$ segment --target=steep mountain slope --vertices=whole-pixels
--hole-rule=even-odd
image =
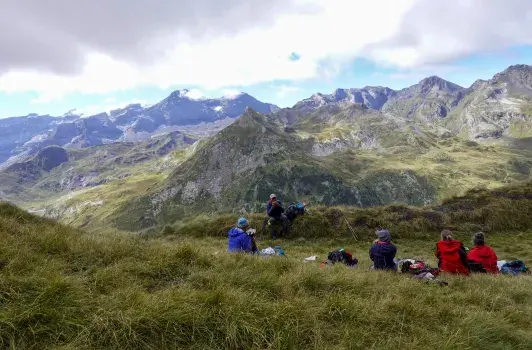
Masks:
[[[405,149],[427,149],[433,145],[437,136],[417,126],[413,122],[368,108],[363,104],[349,104],[342,107],[333,105],[321,107],[306,115],[301,115],[295,123],[291,123],[289,129],[312,145],[312,153],[316,156],[327,156],[333,153],[351,149],[372,150],[387,153],[395,153]],[[284,124],[284,119],[282,114],[277,118],[278,114],[273,114],[271,118],[279,119]]]
[[[532,120],[530,112],[526,109],[532,98],[532,66],[522,65],[517,65],[510,67],[487,81],[477,81],[466,91],[463,99],[452,112],[445,124],[450,129],[455,133],[471,139],[487,139],[500,138],[504,136],[516,138],[531,136],[530,131],[532,127]]]
[[[153,194],[143,197],[126,205],[116,221],[119,227],[137,228],[180,219],[200,211],[261,210],[270,192],[280,192],[286,202],[304,198],[312,201],[327,204],[350,204],[364,207],[398,201],[414,204],[427,204],[436,200],[436,190],[427,180],[408,170],[387,171],[359,178],[353,173],[349,179],[327,162],[312,156],[307,143],[301,141],[298,137],[285,132],[275,124],[275,115],[268,117],[248,109],[242,117],[199,148],[192,156],[179,166]]]
[[[402,122],[413,121],[417,127],[425,127],[440,135],[448,133],[472,140],[496,140],[506,137],[516,138],[531,136],[530,130],[532,126],[531,116],[532,86],[532,66],[524,65],[514,65],[487,81],[479,80],[467,89],[435,76],[429,77],[410,87],[397,91],[380,87],[368,87],[361,89],[337,89],[331,95],[317,94],[296,104],[293,109],[283,110],[280,118],[287,125],[297,123],[300,118],[320,108],[329,107],[342,107],[353,103],[363,105],[368,108],[368,113],[374,113],[370,110],[377,110]]]
[[[361,89],[349,88],[351,89],[337,89],[330,95],[318,93],[297,103],[293,108],[304,113],[305,112],[321,107],[335,105],[344,105],[350,103],[354,103],[363,104],[368,107],[377,110],[381,109],[386,102],[397,94],[396,91],[386,87],[365,87]]]
[[[279,109],[276,106],[258,101],[250,95],[243,93],[229,97],[223,97],[219,99],[193,99],[188,97],[189,90],[177,90],[160,102],[154,105],[144,109],[139,109],[138,105],[133,105],[121,111],[113,111],[115,121],[119,126],[131,125],[136,132],[143,131],[148,132],[152,132],[162,125],[189,125],[212,122],[226,118],[235,118],[241,115],[247,106],[263,113],[268,113]]]
[[[45,201],[51,203],[61,194],[81,189],[88,189],[119,180],[127,179],[138,174],[144,174],[150,176],[169,169],[176,164],[173,153],[184,149],[194,144],[196,140],[180,132],[173,132],[168,134],[153,137],[149,140],[139,143],[116,143],[80,149],[67,149],[56,146],[50,146],[41,150],[34,156],[27,157],[25,161],[15,163],[0,171],[0,197],[22,205],[35,202]],[[70,192],[71,197],[75,194]]]
[[[52,117],[47,115],[43,116],[33,115],[34,114],[23,117],[17,117],[0,119],[0,164],[13,155],[13,150],[23,146],[27,142],[37,135],[41,134],[47,131],[56,120]]]
[[[458,103],[462,99],[465,89],[457,85],[435,76],[433,76],[422,80],[417,84],[397,92],[394,97],[383,106],[383,111],[390,113],[397,117],[412,119],[422,122],[429,123],[437,122],[441,119],[446,117],[448,114]]]

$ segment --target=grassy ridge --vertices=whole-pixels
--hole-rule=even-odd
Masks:
[[[152,349],[167,348],[288,349],[292,348],[333,349],[371,348],[386,349],[408,348],[413,349],[528,349],[532,347],[532,293],[530,277],[510,278],[503,276],[444,277],[450,284],[446,289],[413,281],[406,276],[367,271],[370,263],[366,253],[372,238],[372,227],[356,228],[366,239],[358,242],[341,236],[341,229],[331,230],[325,224],[334,223],[333,209],[299,220],[295,240],[282,242],[288,257],[267,259],[226,253],[225,226],[236,217],[199,218],[173,228],[175,234],[156,238],[126,235],[111,236],[88,234],[26,213],[10,205],[0,203],[0,348],[124,349],[135,348]],[[528,262],[532,259],[532,241],[529,234],[512,231],[525,224],[530,210],[530,184],[519,187],[498,192],[478,191],[469,193],[468,197],[450,200],[439,207],[420,209],[393,206],[361,212],[346,210],[351,220],[357,215],[392,225],[401,257],[422,257],[434,265],[432,251],[437,235],[428,230],[423,240],[413,234],[425,226],[408,212],[413,211],[415,215],[441,210],[443,216],[464,232],[463,240],[473,232],[465,233],[472,224],[483,222],[494,232],[488,237],[501,258],[521,258]],[[341,246],[353,251],[360,260],[360,268],[353,270],[340,266],[321,270],[316,263],[302,263],[303,257],[316,254],[322,259],[327,252]],[[219,237],[194,238],[208,233]],[[270,242],[258,241],[261,248]],[[494,234],[499,230],[512,234]],[[505,223],[503,210],[508,210]]]
[[[479,231],[498,233],[525,231],[532,227],[532,217],[528,214],[532,212],[532,181],[494,190],[482,189],[469,190],[464,196],[459,196],[448,199],[437,205],[424,207],[411,207],[403,205],[393,205],[368,208],[311,206],[312,214],[298,218],[293,225],[292,236],[308,238],[339,238],[353,235],[345,222],[348,221],[355,234],[360,238],[372,237],[375,230],[382,227],[390,229],[396,237],[416,239],[439,233],[444,227],[460,233],[469,233]],[[179,222],[174,225],[150,229],[147,233],[156,234],[161,233],[200,237],[225,237],[228,229],[234,224],[236,216],[231,214],[213,216],[199,215]],[[254,226],[261,227],[265,215],[253,213],[248,216]]]

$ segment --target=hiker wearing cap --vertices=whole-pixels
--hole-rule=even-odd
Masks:
[[[275,194],[271,194],[269,199],[267,203],[266,209],[270,224],[273,224],[275,222],[281,222],[282,226],[281,234],[287,232],[288,228],[288,219],[284,213],[285,210],[282,205],[281,201],[277,200],[277,196]],[[274,225],[271,225],[272,234],[272,239],[275,239],[275,230]]]
[[[484,271],[483,272],[498,273],[497,260],[497,256],[494,250],[490,247],[485,244],[485,235],[481,232],[477,232],[473,237],[473,241],[474,247],[468,252],[467,257],[470,263],[479,264],[483,267]]]
[[[228,252],[255,252],[258,250],[254,239],[254,231],[249,229],[249,221],[245,218],[240,218],[237,223],[237,227],[232,228],[228,234]]]
[[[441,240],[436,245],[436,250],[435,254],[438,259],[438,266],[440,270],[449,273],[467,275],[469,274],[469,267],[467,258],[467,254],[462,242],[453,239],[451,230],[443,230],[441,233]]]
[[[378,238],[376,242],[372,245],[369,252],[370,258],[374,264],[374,269],[381,270],[391,270],[396,271],[397,267],[394,260],[397,250],[395,245],[391,243],[392,239],[391,235],[388,230],[380,230],[376,232]]]

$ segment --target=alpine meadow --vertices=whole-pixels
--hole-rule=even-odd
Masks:
[[[532,101],[532,26],[532,2],[517,0],[504,2],[419,0],[406,1],[280,0],[257,1],[207,0],[112,1],[108,3],[10,0],[0,6],[0,315],[0,349],[532,349]]]

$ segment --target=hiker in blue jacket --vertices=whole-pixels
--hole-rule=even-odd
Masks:
[[[240,218],[237,223],[237,227],[231,229],[228,234],[228,252],[254,252],[258,251],[255,241],[254,236],[254,231],[249,229],[249,221],[245,218]]]
[[[397,251],[396,246],[391,243],[392,239],[390,233],[386,230],[380,230],[376,232],[378,239],[369,250],[370,257],[374,264],[374,269],[383,270],[392,270],[396,271],[397,267],[394,261],[395,256]]]

